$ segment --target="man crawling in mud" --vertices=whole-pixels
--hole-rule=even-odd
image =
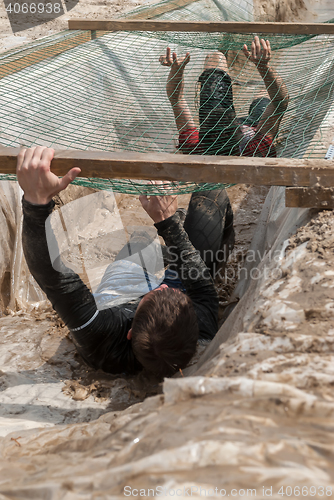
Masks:
[[[147,197],[143,195],[139,197],[142,206],[153,221],[158,233],[164,240],[167,248],[173,249],[173,261],[166,271],[162,281],[141,297],[100,310],[94,296],[76,273],[62,263],[59,256],[56,266],[51,263],[46,233],[46,220],[55,207],[53,197],[68,186],[80,173],[80,168],[73,168],[61,179],[51,172],[51,164],[55,150],[42,147],[20,150],[17,161],[17,177],[24,194],[22,201],[23,209],[23,248],[26,260],[31,273],[71,332],[72,337],[78,351],[87,364],[96,369],[111,373],[132,373],[144,367],[160,376],[168,376],[187,365],[194,354],[198,339],[211,341],[217,332],[218,298],[212,277],[216,265],[224,265],[234,244],[233,215],[225,190],[193,193],[185,219],[179,218],[177,196],[172,195]],[[150,242],[144,237],[135,237],[119,253],[102,278],[100,287],[113,285],[113,274],[120,266],[129,270]]]
[[[184,58],[180,58],[167,47],[166,56],[160,56],[160,63],[170,68],[166,89],[174,114],[177,128],[179,132],[179,150],[184,153],[191,154],[225,155],[267,157],[277,157],[273,142],[278,132],[279,126],[288,105],[288,93],[285,83],[269,63],[271,58],[271,49],[269,40],[260,39],[255,35],[249,52],[247,45],[243,45],[243,52],[247,58],[254,63],[266,87],[266,96],[256,98],[250,105],[248,118],[237,118],[233,103],[232,81],[228,73],[228,68],[225,56],[219,52],[211,53],[205,60],[204,70],[198,80],[200,87],[199,130],[197,128],[184,95],[184,71],[191,58],[188,52]]]
[[[79,168],[72,169],[61,180],[49,169],[55,151],[42,147],[20,151],[17,164],[17,178],[24,192],[23,202],[23,248],[29,269],[59,315],[70,330],[77,349],[88,365],[111,373],[134,372],[143,367],[161,376],[168,376],[186,366],[195,352],[198,339],[211,340],[217,332],[218,298],[212,277],[220,264],[224,265],[234,244],[233,213],[225,190],[193,193],[185,219],[181,218],[177,210],[177,197],[171,195],[161,196],[139,196],[141,204],[153,221],[158,233],[164,240],[167,248],[173,248],[174,259],[166,271],[162,283],[141,297],[100,310],[93,295],[77,274],[60,262],[54,268],[51,262],[46,235],[45,222],[55,206],[52,197],[64,189],[80,172]],[[180,137],[180,151],[205,154],[229,154],[253,156],[275,156],[273,141],[288,103],[288,95],[284,83],[270,66],[270,44],[255,37],[250,54],[244,45],[244,53],[257,66],[270,98],[262,98],[252,103],[248,119],[236,120],[233,103],[232,86],[225,57],[219,53],[207,57],[204,71],[200,77],[200,127],[198,132],[183,95],[183,71],[191,56],[180,60],[167,49],[166,57],[160,58],[161,64],[171,67],[167,85],[167,93],[173,108]],[[138,255],[151,244],[143,236],[135,237],[120,251],[102,279],[99,290],[106,286],[113,287],[113,272],[134,264]]]

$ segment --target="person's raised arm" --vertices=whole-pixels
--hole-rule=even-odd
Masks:
[[[83,302],[91,300],[93,309],[95,305],[87,288],[73,271],[62,264],[61,259],[57,264],[57,271],[51,261],[46,233],[46,221],[52,212],[55,205],[52,197],[64,189],[80,172],[79,168],[71,169],[62,179],[51,172],[51,162],[54,156],[54,149],[42,147],[35,147],[28,149],[22,149],[17,158],[17,179],[24,192],[22,203],[23,209],[23,224],[22,241],[24,253],[29,270],[65,323],[71,327],[79,326],[75,323],[75,316],[72,311],[77,309],[77,299]],[[55,254],[59,253],[57,249],[57,242],[55,238],[50,241],[54,248]],[[90,311],[88,307],[84,312],[83,324],[89,317]]]
[[[217,332],[218,327],[217,323],[218,313],[218,296],[210,273],[200,255],[191,242],[179,218],[175,213],[177,208],[177,197],[173,195],[159,196],[152,196],[148,197],[142,194],[139,199],[144,209],[150,216],[154,222],[159,235],[163,238],[170,251],[179,276],[186,290],[187,295],[192,299],[196,312],[199,323],[200,337],[202,339],[211,340]]]
[[[256,65],[258,71],[262,78],[271,101],[264,113],[257,127],[257,132],[263,135],[266,135],[274,139],[278,131],[281,120],[287,108],[289,100],[288,90],[283,80],[269,63],[271,58],[271,49],[269,40],[266,41],[255,36],[251,46],[251,51],[249,51],[246,43],[243,47],[243,51],[246,57]]]
[[[175,52],[171,53],[171,49],[168,47],[166,51],[166,55],[160,56],[159,60],[162,66],[170,67],[170,71],[167,80],[166,90],[168,98],[172,107],[177,128],[179,132],[196,127],[190,110],[184,95],[184,70],[190,59],[190,55],[188,52],[184,58],[178,58]]]
[[[45,292],[53,307],[71,331],[72,338],[80,354],[89,365],[96,369],[100,368],[108,372],[117,373],[124,371],[134,371],[138,367],[126,336],[130,326],[130,319],[125,318],[121,309],[106,309],[99,312],[93,295],[77,274],[63,264],[59,255],[55,268],[51,261],[46,233],[46,220],[52,212],[55,205],[52,197],[64,189],[80,172],[80,168],[72,168],[63,178],[59,178],[50,171],[54,150],[43,147],[36,147],[27,150],[23,150],[19,153],[17,161],[17,178],[24,192],[22,203],[23,207],[23,222],[22,241],[24,253],[29,270],[41,288]],[[56,239],[51,235],[51,243],[54,247],[55,254],[59,254]]]

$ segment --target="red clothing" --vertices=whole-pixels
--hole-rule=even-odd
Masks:
[[[255,128],[251,127],[247,127],[248,133],[244,133],[244,139],[239,147],[241,157],[242,156],[253,157],[276,157],[276,151],[272,140],[269,136],[257,134]],[[205,152],[199,141],[199,132],[197,128],[193,127],[182,131],[179,136],[179,149],[186,154],[205,154]],[[254,136],[250,138],[249,132],[252,132]],[[240,129],[243,130],[243,125]]]
[[[182,131],[179,135],[179,149],[185,154],[204,154],[203,149],[199,143],[199,130],[195,127],[193,127]]]

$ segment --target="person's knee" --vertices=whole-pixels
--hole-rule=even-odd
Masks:
[[[218,52],[213,52],[206,56],[204,64],[204,70],[213,69],[219,69],[228,72],[228,69],[226,57],[222,53]]]

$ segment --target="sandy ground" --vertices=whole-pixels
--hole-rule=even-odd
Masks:
[[[68,10],[67,13],[48,22],[28,29],[20,30],[22,24],[25,29],[26,18],[15,21],[15,30],[19,30],[14,33],[11,27],[5,7],[5,3],[2,0],[0,4],[0,24],[1,28],[0,43],[0,48],[2,51],[10,49],[20,45],[24,43],[68,29],[67,23],[69,19],[74,18],[96,19],[97,18],[111,18],[119,15],[124,12],[131,10],[138,6],[148,4],[153,2],[149,0],[128,0],[125,2],[118,0],[80,0],[77,2],[67,2],[75,5],[73,8]],[[62,5],[67,11],[65,2],[62,2]]]

